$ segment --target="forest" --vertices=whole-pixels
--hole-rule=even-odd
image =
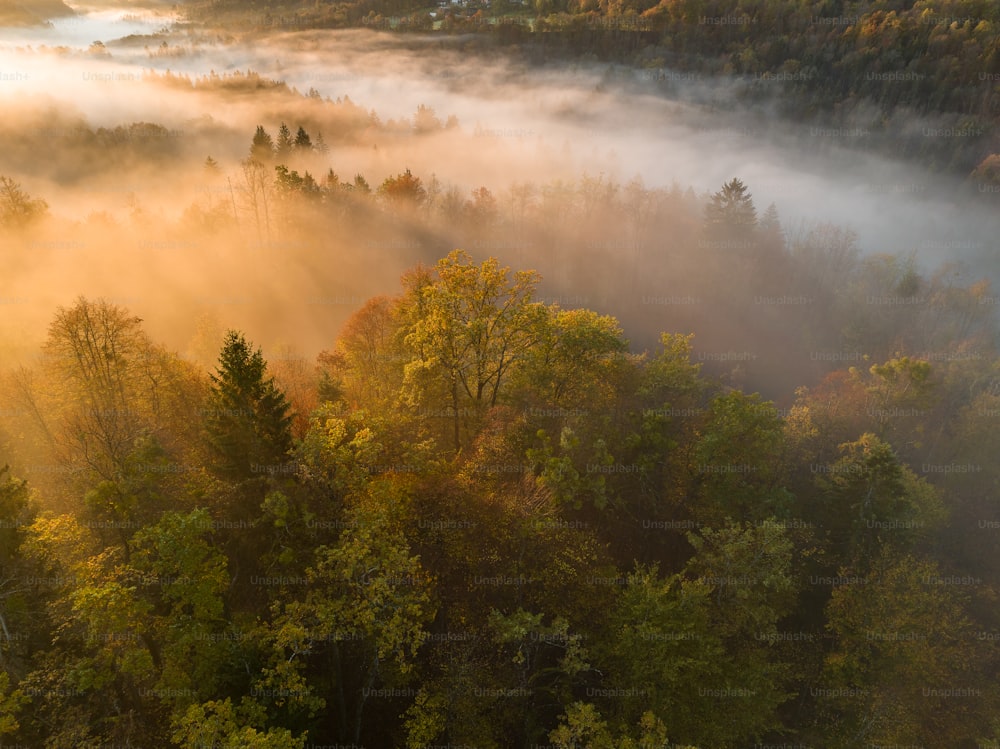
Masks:
[[[994,5],[969,2],[729,2],[456,4],[447,12],[397,3],[236,4],[189,5],[173,29],[134,35],[113,15],[100,42],[59,15],[30,43],[0,38],[0,433],[0,749],[229,748],[719,749],[1000,746],[1000,507],[1000,351],[993,78],[997,70]],[[871,148],[737,135],[733,127],[799,132],[807,124],[872,128]],[[420,36],[395,19],[427,10]],[[924,128],[982,131],[982,135],[928,137]],[[649,74],[640,86],[609,59]],[[372,26],[370,31],[318,32],[323,26]]]
[[[749,106],[811,125],[862,131],[865,137],[847,139],[855,147],[919,161],[933,168],[997,185],[1000,154],[997,127],[1000,110],[1000,51],[997,32],[1000,8],[987,0],[738,0],[457,0],[435,4],[420,0],[346,0],[334,2],[245,2],[241,0],[191,0],[186,8],[191,19],[251,32],[317,28],[361,28],[462,37],[468,50],[499,49],[539,66],[568,59],[626,63],[668,93],[695,86],[709,89],[713,107]],[[913,119],[933,114],[930,127],[911,127]]]
[[[586,177],[561,186],[514,186],[501,202],[484,186],[464,196],[403,170],[377,184],[304,170],[320,134],[282,124],[275,137],[261,124],[249,140],[234,218],[226,197],[200,199],[166,226],[139,210],[128,223],[106,227],[107,253],[137,231],[184,252],[186,231],[221,242],[238,221],[261,252],[294,257],[306,236],[348,232],[398,253],[425,247],[397,238],[462,229],[469,245],[411,265],[394,292],[356,302],[336,336],[312,362],[285,347],[270,359],[244,332],[205,317],[183,351],[158,343],[127,304],[85,296],[53,309],[38,349],[3,374],[0,404],[5,469],[0,497],[0,729],[5,741],[32,747],[178,746],[183,747],[429,746],[686,747],[915,745],[987,747],[997,740],[997,514],[994,499],[1000,407],[995,304],[988,278],[960,284],[954,267],[925,272],[911,258],[861,253],[850,231],[823,223],[788,237],[773,206],[758,215],[749,187],[736,177],[708,197]],[[52,251],[50,205],[4,176],[1,218],[6,241]],[[615,211],[639,252],[668,220],[696,255],[661,249],[660,275],[608,262],[625,248],[597,231],[603,211]],[[567,263],[550,242],[553,203],[588,240],[591,262]],[[494,255],[514,234],[547,273],[601,272],[549,285],[537,269],[503,266]],[[668,323],[641,347],[609,308],[618,300],[644,342],[653,320]],[[204,179],[217,179],[220,165],[208,156]]]

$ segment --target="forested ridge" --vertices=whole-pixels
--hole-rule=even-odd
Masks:
[[[668,329],[643,353],[611,314],[541,299],[539,273],[502,266],[489,251],[455,251],[403,274],[398,293],[361,303],[314,365],[282,355],[273,362],[237,329],[211,336],[213,365],[158,344],[126,305],[82,297],[55,310],[36,358],[4,373],[0,411],[5,469],[0,497],[0,730],[5,741],[32,747],[179,746],[745,747],[754,744],[988,746],[997,738],[997,509],[998,363],[993,299],[987,280],[961,285],[893,256],[862,257],[846,231],[827,226],[790,241],[772,209],[758,216],[747,186],[735,178],[697,205],[698,274],[684,280],[687,292],[782,325],[782,345],[812,352],[825,366],[800,387],[781,388],[785,407],[741,387],[742,367],[766,355],[766,324],[743,341],[745,357],[697,354],[698,325]],[[275,140],[260,126],[242,168],[269,187],[275,226],[356,220],[367,210],[433,224],[426,188],[408,169],[371,190],[363,178],[317,180],[285,165],[311,136],[284,126]],[[5,177],[4,230],[9,237],[44,236],[50,206]],[[453,210],[480,230],[501,219],[484,187]],[[603,278],[615,300],[635,277]],[[565,195],[584,201],[586,180]],[[744,297],[731,299],[734,267]],[[840,278],[845,298],[823,284]]]
[[[772,114],[775,110],[797,122],[832,132],[835,140],[851,148],[884,153],[991,184],[997,181],[997,127],[1000,63],[997,4],[983,0],[882,0],[870,1],[730,0],[461,0],[437,4],[414,0],[367,0],[315,3],[246,3],[241,0],[214,0],[185,5],[191,20],[249,31],[360,28],[460,37],[465,51],[491,54],[498,46],[515,59],[542,65],[568,59],[626,63],[638,69],[643,87],[670,95],[698,93],[719,108],[743,106]],[[611,86],[630,76],[618,74],[608,81]]]

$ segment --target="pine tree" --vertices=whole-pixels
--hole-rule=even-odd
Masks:
[[[286,158],[290,153],[293,146],[293,142],[290,130],[286,124],[282,122],[279,128],[276,146],[276,155],[279,159]]]
[[[321,154],[325,154],[329,151],[329,147],[324,138],[321,131],[318,131],[314,147],[317,152]]]
[[[775,204],[771,203],[762,215],[758,225],[758,230],[761,246],[759,254],[771,261],[775,260],[785,254],[787,248],[785,235]]]
[[[784,236],[775,204],[772,202],[765,211],[761,218],[759,226],[763,233],[779,237]]]
[[[706,224],[712,228],[722,227],[729,228],[748,228],[757,224],[756,212],[751,195],[745,185],[738,177],[723,185],[721,190],[715,193],[706,209]]]
[[[308,151],[312,150],[313,146],[310,137],[303,127],[299,125],[294,142],[294,148],[297,150]]]
[[[242,334],[231,330],[227,334],[220,356],[216,374],[211,376],[212,386],[206,422],[209,442],[216,455],[216,471],[223,476],[236,479],[246,479],[258,474],[279,472],[292,445],[290,406],[284,394],[267,374],[267,366],[260,349],[253,350]]]
[[[254,136],[250,150],[250,159],[259,163],[266,164],[270,162],[274,156],[274,146],[272,138],[266,131],[263,126],[258,125]]]

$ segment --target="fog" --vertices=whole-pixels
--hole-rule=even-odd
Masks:
[[[350,31],[285,31],[247,39],[175,26],[168,12],[92,10],[52,22],[51,28],[0,30],[0,105],[4,114],[0,172],[48,203],[52,219],[30,236],[0,236],[5,257],[3,351],[16,360],[35,350],[55,307],[81,294],[115,299],[143,317],[151,333],[187,352],[199,317],[213,316],[221,327],[241,326],[271,350],[292,343],[308,358],[330,345],[345,318],[369,295],[396,292],[400,273],[418,261],[430,262],[447,252],[446,234],[410,236],[405,221],[373,238],[277,226],[264,243],[248,226],[234,186],[258,123],[274,137],[280,122],[322,134],[332,149],[289,164],[320,179],[331,166],[344,182],[362,173],[372,187],[405,169],[463,193],[485,185],[499,198],[515,184],[598,179],[624,185],[638,176],[646,188],[665,188],[701,202],[735,175],[749,185],[759,215],[773,201],[788,235],[825,221],[855,230],[864,253],[912,253],[928,271],[946,261],[963,260],[962,280],[996,276],[996,205],[952,179],[847,146],[867,136],[785,123],[763,105],[747,112],[732,104],[741,81],[711,82],[662,70],[634,71],[600,63],[530,66],[487,51],[470,52],[467,39]],[[636,301],[601,292],[602,264],[615,263],[622,277],[644,279],[660,256],[656,241],[631,248],[625,227],[610,227],[600,246],[568,246],[579,239],[552,223],[554,253],[546,262],[514,235],[497,235],[466,248],[478,255],[495,254],[511,266],[545,265],[542,295],[593,306],[627,320],[626,333],[641,346],[670,325],[695,324],[700,313],[622,312]],[[278,89],[252,91],[175,84],[154,74],[169,72],[193,77],[249,71],[335,101],[346,100],[378,116],[383,126],[338,130],[346,111]],[[148,159],[150,147],[112,155],[77,139],[79,127],[112,129],[141,121],[167,127],[157,160]],[[237,215],[237,229],[203,236],[181,219],[193,204]],[[431,106],[440,120],[457,117],[458,126],[418,136],[387,125],[413,116],[419,105]],[[201,167],[207,155],[219,162],[220,175],[207,177]],[[662,225],[662,245],[676,252],[672,226]]]

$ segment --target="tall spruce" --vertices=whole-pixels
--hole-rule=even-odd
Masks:
[[[216,454],[215,469],[219,475],[237,480],[280,471],[292,444],[290,406],[284,394],[267,373],[267,365],[259,348],[254,350],[241,333],[231,330],[226,335],[216,374],[211,375],[212,387],[206,421],[209,442]]]

